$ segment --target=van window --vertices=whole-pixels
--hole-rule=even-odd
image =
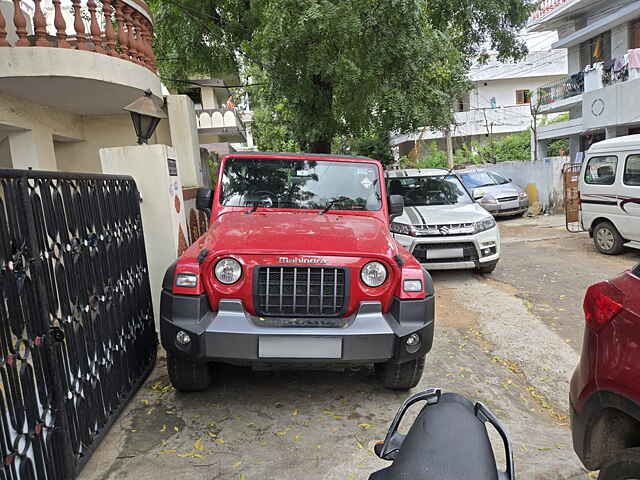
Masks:
[[[615,180],[617,165],[617,156],[604,156],[602,157],[592,157],[588,162],[585,173],[585,182],[588,184],[603,185],[612,185]]]
[[[631,155],[627,157],[624,174],[623,181],[624,185],[635,186],[640,186],[640,155],[636,154],[637,155]]]

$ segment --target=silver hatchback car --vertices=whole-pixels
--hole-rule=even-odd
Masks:
[[[529,200],[527,194],[522,188],[515,184],[509,179],[498,173],[490,170],[478,168],[467,168],[469,169],[457,170],[456,173],[470,192],[472,192],[475,200],[490,213],[495,216],[511,216],[522,215],[528,210],[529,204]]]

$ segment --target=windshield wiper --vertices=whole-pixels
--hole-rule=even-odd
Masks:
[[[244,212],[246,214],[251,214],[255,212],[261,204],[261,201],[252,201],[254,202],[249,202],[244,206],[249,206],[253,207],[251,209]]]
[[[321,215],[327,213],[333,206],[341,201],[341,199],[335,199],[330,201],[325,205],[325,207],[318,213]]]

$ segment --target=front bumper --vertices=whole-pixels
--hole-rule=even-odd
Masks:
[[[529,199],[523,200],[516,200],[504,202],[499,202],[493,205],[489,204],[479,204],[495,217],[510,216],[518,215],[523,213],[527,211],[529,207]]]
[[[347,319],[342,328],[329,327],[271,326],[279,321],[292,325],[291,318],[275,319],[271,317],[264,319],[252,315],[245,310],[241,300],[220,300],[218,312],[210,311],[206,295],[196,296],[175,295],[165,289],[162,293],[160,330],[163,347],[169,352],[186,356],[195,361],[218,361],[237,364],[292,362],[332,364],[336,363],[363,364],[391,361],[403,363],[425,355],[432,348],[434,329],[434,296],[418,300],[405,300],[395,299],[389,313],[382,313],[380,302],[362,302],[357,312]],[[410,353],[405,346],[406,337],[415,333],[421,337],[420,347]],[[176,336],[179,331],[185,331],[192,339],[186,346],[176,343]],[[326,344],[330,346],[328,354],[324,349]],[[301,319],[307,326],[310,319]],[[322,319],[318,319],[318,324],[322,325]],[[282,354],[278,354],[278,349],[282,349]]]
[[[415,237],[398,234],[393,235],[399,243],[409,250],[425,269],[430,270],[473,269],[497,263],[500,257],[500,241],[499,230],[497,226],[489,230],[472,235],[448,236]],[[429,249],[437,250],[448,249],[448,247],[455,248],[463,248],[463,257],[433,259],[427,258]],[[490,254],[482,253],[488,249],[492,249]]]

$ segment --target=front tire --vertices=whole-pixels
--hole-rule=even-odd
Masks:
[[[615,480],[636,479],[640,479],[640,448],[631,448],[622,451],[615,456],[611,461],[607,462],[600,472],[598,478],[600,480]]]
[[[605,221],[600,223],[594,228],[593,235],[594,243],[597,250],[601,253],[608,255],[615,255],[620,254],[623,250],[624,240],[619,233],[613,224]]]
[[[181,392],[194,392],[207,390],[211,383],[211,372],[208,364],[204,363],[197,363],[183,357],[168,353],[167,356],[167,367],[171,383],[175,389]]]
[[[408,390],[416,386],[422,377],[425,363],[425,356],[421,356],[414,360],[400,364],[391,362],[387,362],[382,364],[376,364],[376,372],[385,388],[396,390]]]

